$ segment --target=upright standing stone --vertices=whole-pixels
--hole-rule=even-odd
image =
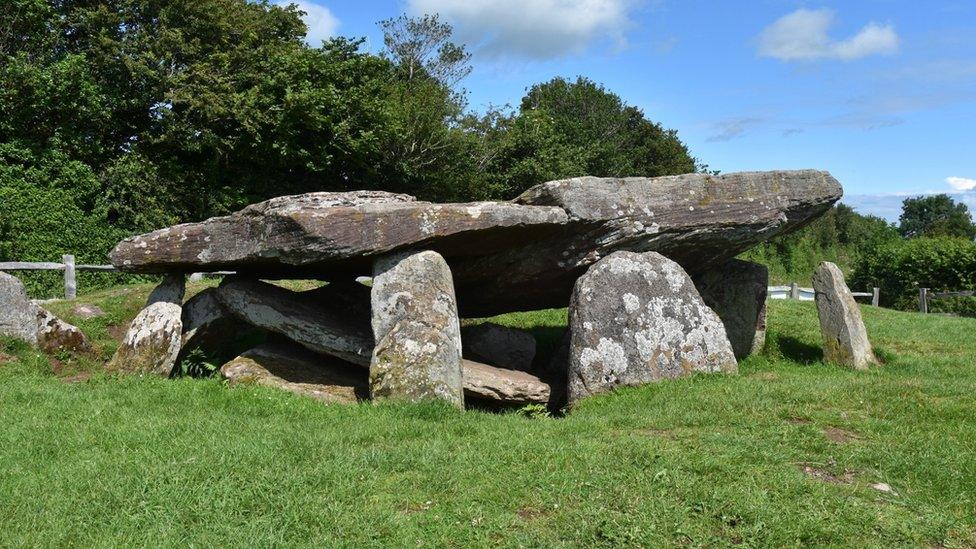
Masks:
[[[867,369],[878,361],[873,353],[859,309],[846,283],[842,272],[834,263],[822,262],[814,274],[813,283],[823,343],[824,356],[826,361],[861,370]]]
[[[676,263],[655,252],[639,253],[619,251],[595,263],[576,283],[570,306],[571,342],[569,352],[568,395],[570,404],[587,396],[611,390],[618,386],[640,385],[666,378],[684,377],[696,372],[736,372],[737,363],[720,319],[703,301],[687,273]]]
[[[459,407],[463,406],[460,329],[451,271],[441,255],[432,251],[393,254],[378,259],[374,266],[374,278],[371,292],[372,324],[376,342],[370,366],[370,390],[373,399],[392,399],[412,401],[443,399]]]
[[[29,300],[25,289],[21,281],[12,275],[0,272],[0,335],[14,338],[32,344],[37,344],[38,320],[37,306]]]
[[[166,376],[171,374],[181,348],[182,326],[182,302],[185,291],[185,280],[183,274],[169,274],[160,285],[155,288],[149,298],[146,307],[134,318],[122,343],[106,367],[111,370],[145,374],[149,373]]]
[[[742,359],[762,350],[765,342],[766,322],[766,302],[768,287],[768,268],[764,265],[736,259],[732,259],[723,265],[700,274],[694,278],[695,285],[706,305],[718,315],[724,325],[727,336],[737,359]]]

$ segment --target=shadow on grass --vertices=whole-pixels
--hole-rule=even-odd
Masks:
[[[791,336],[777,334],[772,337],[773,348],[784,358],[802,364],[812,364],[823,360],[823,350],[818,346],[809,344]]]

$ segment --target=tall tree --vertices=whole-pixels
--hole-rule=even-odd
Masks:
[[[925,236],[929,237],[944,236],[959,237],[973,240],[976,236],[976,226],[966,205],[955,201],[946,194],[930,195],[904,199],[898,232],[909,238]]]

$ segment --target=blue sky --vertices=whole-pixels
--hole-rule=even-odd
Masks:
[[[675,128],[697,157],[721,171],[815,168],[829,170],[845,185],[845,201],[861,211],[896,220],[903,196],[946,191],[976,210],[976,0],[917,1],[879,0],[806,2],[787,0],[722,1],[668,0],[296,0],[308,14],[311,44],[328,35],[365,36],[370,49],[377,52],[382,44],[375,22],[404,13],[436,12],[456,27],[456,37],[474,52],[474,71],[464,83],[475,110],[490,104],[517,104],[528,86],[554,77],[583,75],[600,82],[665,126]]]

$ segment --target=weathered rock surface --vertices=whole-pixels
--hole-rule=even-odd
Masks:
[[[768,287],[768,269],[765,265],[734,259],[696,276],[694,282],[705,304],[717,314],[725,327],[726,333],[737,359],[742,359],[761,351],[765,343],[766,323],[766,302]]]
[[[61,320],[43,308],[37,307],[37,344],[40,349],[49,353],[55,353],[62,350],[79,351],[90,351],[91,346],[86,336],[79,328]]]
[[[509,370],[530,371],[536,352],[536,342],[534,337],[529,333],[490,322],[475,325],[462,328],[461,335],[464,357],[473,360]]]
[[[620,251],[612,254],[595,264],[577,281],[570,307],[571,346],[569,350],[568,395],[570,404],[587,396],[611,390],[618,386],[640,385],[666,378],[682,377],[697,372],[736,372],[737,364],[723,326],[717,315],[705,305],[691,279],[678,264],[656,253],[637,253]]]
[[[462,315],[470,317],[567,305],[575,280],[591,265],[615,250],[656,251],[673,258],[691,273],[707,270],[772,237],[797,229],[824,213],[842,194],[840,186],[827,172],[804,170],[711,175],[699,174],[653,178],[580,178],[546,183],[532,188],[512,203],[433,204],[381,192],[321,193],[278,198],[248,207],[230,216],[168,228],[122,241],[111,254],[113,265],[129,272],[203,271],[230,270],[260,278],[293,278],[348,279],[367,274],[375,257],[400,250],[422,248],[439,252],[451,266]]]
[[[826,361],[861,370],[867,369],[877,361],[870,344],[860,311],[846,283],[842,272],[834,263],[822,262],[814,274],[813,283],[823,342],[824,357]]]
[[[415,253],[400,253],[378,259],[374,271],[372,293],[372,326],[376,342],[370,366],[370,392],[373,399],[392,399],[412,401],[440,399],[463,408],[462,353],[458,313],[450,269],[442,257],[436,252],[424,251]]]
[[[38,318],[38,307],[29,300],[25,288],[19,279],[6,273],[0,272],[0,335],[6,336],[33,344],[37,344]]]
[[[232,384],[251,383],[273,387],[328,403],[351,403],[368,397],[367,373],[362,369],[354,367],[337,359],[313,353],[295,344],[269,343],[250,350],[221,367],[221,375]]]
[[[343,360],[364,366],[369,365],[373,344],[373,339],[368,324],[356,324],[355,318],[345,316],[341,312],[322,305],[319,301],[289,290],[264,282],[237,277],[227,277],[219,286],[217,296],[227,311],[249,324],[280,334],[313,351],[337,357]]]
[[[28,298],[25,288],[18,278],[0,271],[0,335],[14,338],[35,345],[45,352],[53,353],[61,350],[84,351],[90,349],[89,341],[80,329],[59,319],[50,312],[34,303]]]
[[[537,377],[526,372],[508,369],[497,368],[469,360],[463,360],[463,386],[466,399],[483,399],[493,402],[515,405],[535,403],[540,404],[548,403],[550,398],[550,386]]]
[[[217,288],[206,288],[188,300],[182,307],[182,324],[183,328],[182,343],[185,348],[197,335],[211,326],[227,318],[228,314],[224,309],[217,296]],[[232,337],[232,332],[226,335]]]
[[[185,291],[184,275],[171,274],[151,293],[146,306],[132,321],[124,339],[107,366],[109,370],[143,374],[170,375],[177,360],[181,347],[183,327],[182,320],[182,302]]]

